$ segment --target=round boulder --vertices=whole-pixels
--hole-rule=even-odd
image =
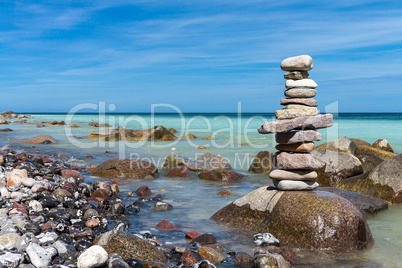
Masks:
[[[158,172],[157,167],[152,163],[144,161],[124,159],[112,159],[104,162],[97,166],[91,173],[92,176],[104,177],[113,178],[143,178],[148,175],[155,176]]]
[[[368,225],[360,211],[350,202],[336,194],[320,191],[279,191],[274,188],[265,186],[253,191],[225,207],[212,216],[213,220],[224,223],[239,229],[256,233],[270,232],[283,243],[291,246],[324,251],[331,254],[347,253],[370,248],[373,244],[373,238]]]
[[[272,170],[273,166],[273,154],[267,151],[260,151],[253,160],[253,161],[248,170],[249,172],[258,173],[268,173]]]

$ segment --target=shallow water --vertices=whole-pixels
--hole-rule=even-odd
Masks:
[[[253,158],[259,151],[266,150],[274,152],[274,135],[259,135],[256,130],[265,121],[273,120],[273,114],[261,114],[262,118],[255,118],[256,114],[243,114],[241,118],[234,114],[204,114],[200,115],[186,114],[183,120],[176,114],[157,114],[153,120],[149,114],[140,114],[125,126],[130,129],[140,129],[154,125],[161,125],[181,131],[185,134],[192,133],[198,138],[190,141],[183,140],[176,143],[164,142],[148,142],[136,148],[137,144],[133,142],[123,147],[123,142],[100,143],[82,139],[69,140],[70,136],[87,137],[90,131],[99,130],[88,125],[92,120],[112,123],[114,119],[117,125],[122,125],[131,115],[116,115],[100,118],[92,113],[73,116],[72,122],[76,122],[81,128],[57,127],[47,126],[41,129],[29,124],[2,126],[12,128],[14,132],[0,133],[0,142],[9,143],[17,149],[45,151],[49,154],[61,152],[81,160],[84,165],[97,165],[105,160],[118,157],[119,153],[127,157],[138,158],[146,158],[161,167],[166,156],[172,152],[187,157],[194,158],[207,151],[216,154],[221,154],[228,159],[236,171],[248,176],[242,183],[232,184],[213,183],[199,180],[195,173],[188,178],[164,178],[165,170],[160,170],[161,176],[155,180],[130,180],[124,185],[119,186],[126,205],[134,202],[137,198],[125,198],[127,191],[133,191],[142,185],[148,185],[155,194],[162,194],[165,201],[172,204],[174,208],[171,212],[151,212],[149,206],[142,207],[139,214],[129,216],[132,231],[150,230],[158,235],[162,243],[184,244],[184,232],[194,230],[213,233],[228,250],[252,253],[254,246],[252,242],[252,234],[246,234],[217,224],[209,219],[219,209],[245,194],[265,184],[273,183],[266,175],[256,174],[249,174],[247,170]],[[402,205],[393,205],[387,210],[368,217],[368,222],[375,240],[374,248],[368,251],[335,259],[329,259],[315,255],[305,259],[311,261],[308,267],[402,267],[402,225]],[[344,136],[363,139],[371,143],[380,138],[386,138],[396,152],[402,153],[401,119],[402,114],[348,114],[335,117],[334,127],[320,131],[324,138],[318,144]],[[15,143],[16,140],[32,137],[37,135],[51,135],[57,140],[57,144],[24,145]],[[36,114],[31,121],[42,122],[40,121],[66,120],[66,114]],[[165,219],[170,221],[181,230],[167,233],[157,230],[154,225]],[[215,194],[223,189],[227,189],[234,193],[231,197],[222,197]],[[200,139],[212,135],[214,142]],[[208,150],[195,149],[199,145],[207,146]],[[92,155],[96,159],[86,159],[87,155]],[[89,180],[99,180],[87,174]],[[114,154],[105,153],[106,149]]]

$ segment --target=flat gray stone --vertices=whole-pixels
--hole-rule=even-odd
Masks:
[[[312,190],[318,187],[319,185],[318,183],[312,180],[301,181],[287,180],[273,180],[274,185],[280,190],[285,191],[289,191],[294,190],[298,191],[307,190]]]
[[[287,89],[284,93],[285,96],[289,98],[311,98],[315,97],[317,92],[315,89],[309,88],[290,88],[292,89]]]
[[[280,144],[290,144],[302,142],[307,142],[320,141],[321,139],[321,135],[318,131],[314,130],[306,130],[304,131],[295,131],[280,133],[276,133],[275,138],[276,142]]]
[[[285,82],[285,87],[288,89],[301,87],[304,88],[304,87],[309,88],[313,88],[313,89],[317,88],[317,85],[315,81],[311,79],[293,80],[290,79]]]
[[[278,120],[289,119],[304,116],[310,116],[317,115],[319,110],[315,107],[311,107],[297,104],[290,104],[280,110],[275,110],[275,115]]]
[[[317,107],[318,105],[317,101],[315,99],[307,98],[283,98],[282,97],[280,105],[299,104],[304,105],[312,107]]]
[[[269,175],[269,177],[274,180],[313,180],[317,178],[317,174],[315,171],[305,170],[286,170],[274,169]]]
[[[263,124],[258,130],[259,133],[262,134],[279,133],[286,132],[293,130],[312,130],[330,127],[333,125],[333,114],[319,114],[321,115],[310,116],[306,116],[289,119],[268,122]]]
[[[310,77],[307,71],[292,71],[285,74],[284,73],[284,78],[287,79],[297,80],[306,79],[310,78]]]
[[[275,158],[275,163],[277,168],[280,169],[285,169],[292,170],[296,169],[309,170],[314,170],[322,167],[323,165],[322,163],[309,153],[293,153],[281,152],[276,154]]]
[[[285,71],[308,71],[312,69],[313,67],[313,61],[310,55],[300,55],[300,56],[290,57],[282,61],[281,65],[281,69]]]

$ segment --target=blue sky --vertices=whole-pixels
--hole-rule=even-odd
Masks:
[[[12,110],[20,112],[65,112],[81,102],[116,104],[116,112],[149,112],[151,103],[168,103],[177,106],[185,112],[236,112],[237,102],[241,101],[244,112],[272,112],[282,107],[278,104],[283,95],[285,80],[279,66],[283,58],[307,53],[313,57],[315,67],[309,74],[318,84],[316,97],[323,112],[326,105],[338,101],[340,112],[402,112],[402,1],[275,1],[259,0],[237,1],[233,0],[147,1],[4,1],[0,1],[0,110]]]

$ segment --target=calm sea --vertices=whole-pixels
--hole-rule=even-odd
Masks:
[[[259,151],[266,150],[274,152],[275,141],[273,135],[261,135],[255,130],[265,122],[274,120],[274,114],[229,114],[197,113],[181,115],[174,114],[109,114],[102,116],[95,114],[76,114],[70,118],[65,114],[32,114],[33,118],[27,122],[61,121],[76,123],[79,128],[45,126],[37,129],[34,124],[12,124],[1,127],[14,129],[14,132],[0,132],[0,144],[10,144],[16,149],[45,152],[51,154],[62,152],[86,166],[96,165],[108,159],[124,156],[134,159],[141,158],[152,162],[161,167],[165,158],[172,152],[190,158],[195,158],[205,152],[221,155],[229,160],[235,170],[248,176],[243,182],[231,185],[207,182],[198,180],[196,174],[184,179],[170,179],[162,176],[152,181],[136,180],[121,186],[122,196],[144,184],[148,185],[154,193],[160,193],[165,196],[165,200],[175,206],[171,212],[153,213],[146,207],[137,215],[129,217],[132,222],[131,231],[150,230],[158,235],[161,241],[177,244],[183,244],[183,232],[194,230],[213,233],[228,250],[252,252],[254,246],[250,235],[226,228],[211,221],[209,217],[221,208],[239,197],[264,184],[273,183],[266,175],[250,174],[246,171],[253,158]],[[321,263],[314,267],[402,267],[402,261],[402,206],[393,205],[387,210],[367,218],[376,243],[372,250],[336,259],[313,261]],[[319,130],[323,138],[318,144],[344,136],[362,139],[370,143],[382,138],[387,139],[396,153],[402,153],[402,113],[351,113],[334,115],[334,126],[327,129]],[[114,126],[123,126],[129,129],[142,129],[160,125],[178,130],[176,136],[183,136],[190,133],[198,137],[193,140],[176,140],[172,142],[105,142],[95,142],[84,139],[91,132],[99,129],[87,126],[92,121],[110,124]],[[37,135],[51,135],[57,140],[58,144],[22,145],[14,142]],[[165,219],[175,224],[181,231],[166,234],[156,229],[154,225]],[[235,194],[229,197],[216,196],[216,193],[226,188]],[[126,204],[136,200],[123,197]],[[206,146],[206,150],[197,149],[198,145]],[[91,155],[95,159],[87,159],[86,155]],[[214,140],[202,140],[211,136]],[[88,175],[89,180],[97,180]]]

